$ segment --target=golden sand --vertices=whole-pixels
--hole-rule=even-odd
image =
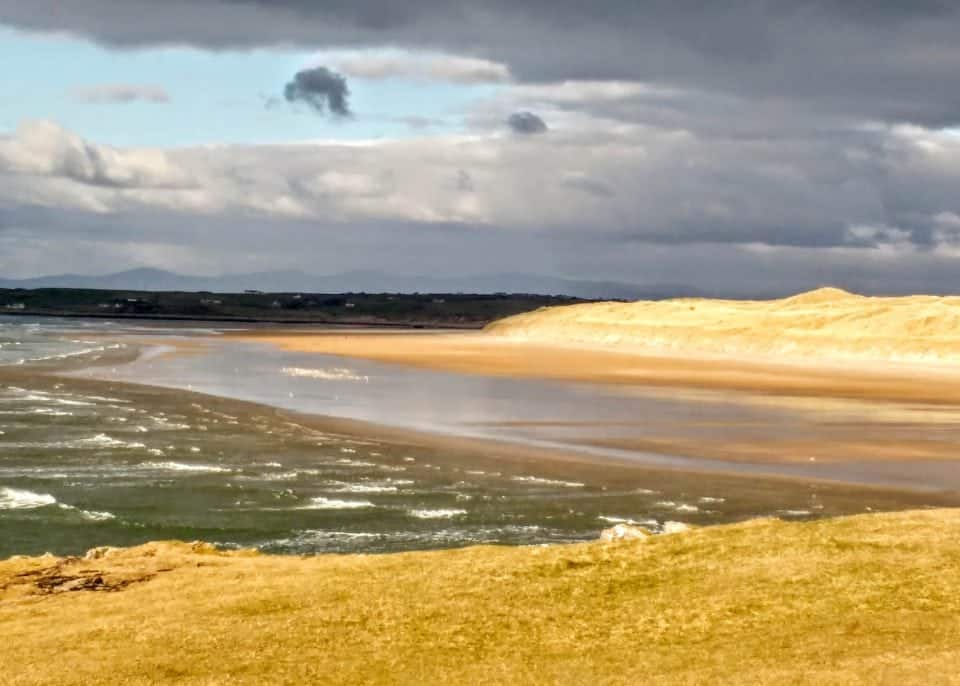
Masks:
[[[463,373],[522,378],[542,378],[600,383],[729,390],[801,396],[891,400],[953,404],[960,403],[960,374],[918,365],[883,366],[875,364],[824,365],[817,361],[776,362],[764,356],[754,360],[748,356],[726,357],[667,354],[637,350],[556,344],[545,341],[519,340],[497,334],[497,328],[490,333],[350,332],[324,330],[314,331],[259,331],[227,335],[248,341],[274,344],[291,351],[337,355]]]
[[[377,556],[276,557],[218,553],[203,545],[155,544],[78,559],[34,558],[0,561],[0,681],[9,685],[165,684],[647,684],[951,684],[960,672],[960,513],[954,509],[854,517],[799,524],[764,520],[626,542],[516,548],[490,547]]]
[[[787,359],[836,361],[841,360],[954,364],[960,361],[960,296],[864,297],[833,288],[822,289],[774,301],[741,301],[698,299],[680,299],[661,301],[594,303],[542,309],[500,320],[487,327],[487,333],[509,339],[552,344],[599,346],[649,353],[663,352],[701,355],[774,356]]]

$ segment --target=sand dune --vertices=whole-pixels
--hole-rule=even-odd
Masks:
[[[601,347],[652,354],[753,355],[809,360],[849,360],[949,364],[960,362],[960,296],[865,297],[829,287],[783,299],[768,301],[740,301],[700,299],[595,303],[543,309],[503,319],[488,326],[485,333],[504,339],[549,344]]]

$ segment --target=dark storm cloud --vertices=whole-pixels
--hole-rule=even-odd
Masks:
[[[323,114],[327,112],[338,117],[348,117],[352,114],[349,105],[349,90],[345,77],[324,67],[316,67],[297,72],[292,80],[285,85],[284,92],[284,98],[291,103],[303,102],[319,113]]]
[[[514,133],[522,135],[532,135],[545,133],[548,129],[547,125],[542,118],[531,112],[524,111],[514,113],[509,116],[506,122],[507,125]]]
[[[0,0],[0,23],[28,29],[64,31],[119,46],[182,44],[214,49],[296,45],[307,48],[392,45],[401,48],[445,50],[506,63],[517,78],[526,82],[574,79],[618,79],[646,81],[764,101],[783,99],[788,112],[797,101],[814,111],[866,119],[911,122],[939,126],[960,122],[960,89],[954,87],[960,67],[960,4],[953,2],[874,2],[866,0],[729,0],[713,3],[690,0],[599,0],[590,4],[574,0],[477,0],[471,3],[424,0],[397,3],[390,0],[201,0],[158,3],[147,0],[32,0]]]
[[[86,36],[109,46],[189,45],[210,50],[271,46],[306,50],[378,47],[438,51],[503,65],[512,82],[464,115],[468,137],[448,143],[454,114],[435,135],[373,146],[242,146],[164,152],[116,150],[44,128],[0,140],[0,207],[16,202],[64,206],[63,217],[21,218],[13,225],[35,227],[37,259],[47,259],[41,229],[61,225],[64,264],[77,257],[69,245],[81,211],[98,232],[114,216],[118,245],[165,240],[228,266],[247,253],[266,261],[327,270],[298,246],[314,242],[317,229],[327,243],[342,242],[349,266],[383,267],[404,256],[404,271],[429,270],[424,254],[442,266],[492,272],[503,254],[534,270],[587,278],[644,279],[757,291],[772,284],[789,291],[824,283],[878,291],[960,288],[960,137],[929,129],[960,123],[960,2],[861,0],[596,0],[474,0],[470,3],[435,0],[272,0],[72,0],[0,0],[0,24]],[[336,116],[350,114],[347,85],[337,73],[320,67],[294,76],[284,97]],[[504,129],[507,114],[529,109],[546,117],[552,127],[548,136],[485,136]],[[263,225],[284,227],[290,240],[264,247]],[[22,239],[0,244],[0,259],[16,266]],[[176,233],[195,221],[211,228],[202,240]],[[149,220],[158,207],[182,210]],[[332,59],[323,63],[354,77]]]

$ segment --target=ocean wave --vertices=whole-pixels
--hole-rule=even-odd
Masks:
[[[408,513],[412,517],[420,519],[450,519],[461,516],[466,515],[468,511],[461,509],[419,509],[409,510]]]
[[[0,510],[18,510],[35,509],[57,504],[56,498],[49,494],[41,494],[26,490],[3,487],[0,490]]]
[[[336,493],[398,493],[399,487],[413,485],[415,482],[411,480],[389,480],[381,482],[371,482],[353,483],[338,481],[329,482],[330,486],[327,490]]]
[[[564,532],[548,529],[535,525],[508,525],[499,527],[451,527],[423,530],[401,530],[377,533],[332,531],[310,529],[297,531],[293,536],[266,542],[257,547],[268,552],[283,552],[358,551],[371,552],[419,548],[425,549],[458,545],[492,544],[508,540],[516,543],[571,542],[585,539],[570,536]]]
[[[56,404],[65,406],[88,407],[93,407],[97,404],[90,402],[74,400],[66,398],[54,398],[52,399]]]
[[[233,471],[232,469],[214,465],[190,464],[171,461],[156,462],[156,460],[139,464],[138,467],[142,469],[161,471],[186,472],[193,473],[228,473]]]
[[[85,519],[96,522],[109,521],[117,518],[115,514],[105,511],[96,511],[80,510],[80,515]]]
[[[101,522],[116,519],[116,515],[106,511],[93,511],[80,509],[70,505],[59,503],[57,505],[60,509],[77,513],[82,519],[93,522]]]
[[[106,434],[101,433],[89,438],[73,440],[64,444],[70,447],[126,447],[127,443],[121,440],[113,438]]]
[[[624,524],[636,526],[645,526],[660,527],[659,523],[656,519],[636,520],[631,518],[615,516],[599,515],[597,518],[602,521],[614,524]]]
[[[289,367],[285,367],[280,370],[285,376],[304,378],[309,378],[321,380],[342,381],[347,381],[365,383],[369,383],[369,377],[365,375],[359,375],[347,368],[330,368],[324,369]]]
[[[378,467],[378,465],[369,461],[355,460],[344,458],[336,461],[337,465],[360,468]]]
[[[557,480],[531,476],[516,476],[511,478],[512,480],[518,482],[532,483],[537,485],[552,486],[556,486],[568,488],[582,488],[586,485],[580,482]]]
[[[52,408],[34,408],[29,411],[3,413],[6,414],[31,414],[49,416],[58,416],[63,417],[70,416],[74,416],[74,413],[69,411]]]
[[[781,516],[792,517],[803,517],[810,516],[813,514],[810,510],[792,509],[787,509],[783,510],[778,510],[777,514]]]
[[[699,507],[685,503],[681,503],[673,501],[669,501],[665,500],[654,503],[655,507],[667,509],[672,509],[678,512],[699,512]]]
[[[376,506],[372,502],[364,500],[345,500],[333,499],[320,496],[309,499],[309,503],[298,507],[297,509],[314,510],[332,510],[355,509],[371,508]]]

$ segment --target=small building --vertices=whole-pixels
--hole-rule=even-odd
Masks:
[[[345,308],[352,309],[356,307],[355,303],[351,302],[346,302],[344,306]]]
[[[5,304],[5,309],[12,310],[25,310],[26,308],[25,304],[21,302],[16,303]]]

